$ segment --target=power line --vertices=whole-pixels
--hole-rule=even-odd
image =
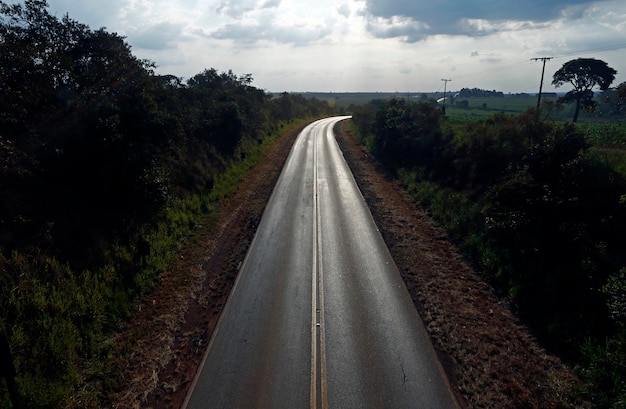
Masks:
[[[566,53],[555,55],[554,59],[555,58],[561,58],[574,55],[581,54],[587,54],[593,52],[613,51],[621,49],[626,48],[626,43],[619,43],[621,44],[616,44],[608,46],[599,47],[591,49]]]
[[[618,50],[626,48],[626,43],[618,43],[618,44],[571,52],[560,54],[556,54],[549,58],[558,59],[570,56],[581,54],[587,54],[593,52],[602,52]],[[528,59],[519,61],[485,70],[475,72],[462,75],[456,75],[457,79],[469,77],[477,75],[483,75],[486,73],[491,73],[503,71],[506,71],[517,68],[523,65],[528,65]]]

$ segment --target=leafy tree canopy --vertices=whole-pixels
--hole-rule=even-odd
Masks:
[[[617,95],[620,101],[620,103],[625,103],[626,101],[626,82],[622,82],[617,88]]]
[[[617,71],[609,66],[604,61],[591,58],[580,58],[566,62],[554,75],[552,83],[556,88],[566,83],[570,83],[574,88],[559,100],[562,102],[576,102],[576,107],[573,122],[577,121],[579,113],[581,107],[590,108],[594,107],[592,88],[599,86],[601,90],[607,90],[615,78]]]
[[[263,150],[263,141],[292,119],[322,116],[335,112],[328,102],[287,94],[275,99],[252,85],[252,76],[208,69],[186,81],[173,75],[155,75],[152,63],[135,57],[124,38],[103,29],[93,30],[67,16],[59,18],[49,13],[46,0],[0,1],[0,336],[7,335],[16,370],[19,393],[28,408],[66,407],[70,397],[86,408],[111,406],[101,402],[117,374],[102,368],[109,364],[109,342],[101,342],[134,312],[134,299],[147,292],[171,260],[181,241],[211,207],[211,201],[219,199]],[[0,379],[0,408],[7,407],[7,391]],[[227,170],[238,176],[223,177]]]

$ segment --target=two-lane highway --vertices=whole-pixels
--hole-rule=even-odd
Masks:
[[[452,408],[457,407],[433,348],[394,263],[334,139],[333,128],[336,123],[350,117],[336,117],[317,121],[305,128],[296,141],[266,208],[257,232],[211,341],[184,407],[189,409],[210,408]]]

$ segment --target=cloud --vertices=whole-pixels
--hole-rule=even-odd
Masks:
[[[349,17],[350,17],[351,12],[350,8],[348,4],[345,3],[343,4],[337,8],[337,12],[344,17],[348,18]]]
[[[264,2],[260,3],[256,0],[222,0],[217,5],[215,9],[216,13],[220,15],[228,16],[234,19],[242,19],[246,14],[256,10],[271,9],[279,7],[281,3],[281,0],[267,0]]]
[[[436,34],[483,36],[497,32],[545,27],[547,22],[558,18],[577,19],[582,17],[591,4],[599,3],[587,0],[518,0],[514,2],[506,2],[499,0],[478,0],[471,2],[463,2],[455,0],[411,0],[366,0],[365,13],[368,17],[368,31],[376,37],[381,38],[398,37],[407,42],[414,42]]]
[[[513,2],[506,2],[499,0],[476,0],[472,2],[463,2],[456,0],[440,0],[436,2],[429,0],[415,0],[411,1],[399,0],[366,0],[366,8],[373,15],[382,17],[403,16],[419,20],[432,21],[445,26],[447,21],[457,21],[463,19],[510,20],[548,21],[559,17],[563,11],[573,6],[588,5],[595,2],[588,0],[520,0]]]
[[[480,62],[491,64],[494,64],[502,62],[502,59],[495,57],[488,57],[486,58],[482,58],[481,57]]]
[[[270,0],[256,4],[254,0],[222,0],[216,11],[227,15],[231,18],[214,28],[202,31],[215,40],[231,40],[248,47],[261,43],[265,46],[272,44],[288,44],[298,46],[306,46],[319,41],[330,38],[334,32],[342,33],[346,31],[347,27],[344,23],[351,13],[350,5],[345,3],[338,7],[329,7],[325,5],[299,4],[295,2],[282,2],[278,0]]]
[[[207,67],[253,73],[256,85],[269,90],[389,90],[400,89],[437,90],[442,78],[454,78],[453,88],[474,87],[515,91],[535,91],[541,68],[529,58],[540,56],[555,56],[546,69],[553,72],[569,59],[584,57],[600,58],[619,71],[615,84],[625,81],[626,54],[622,46],[626,37],[626,2],[622,0],[476,0],[469,2],[457,0],[153,0],[47,0],[52,13],[61,18],[67,12],[70,17],[95,29],[102,27],[126,37],[138,57],[155,61],[159,73],[190,77]],[[2,0],[11,4],[24,0]],[[283,73],[274,75],[279,68]]]
[[[497,53],[493,52],[487,52],[486,54],[482,54],[477,50],[474,51],[470,53],[470,58],[475,59],[475,57],[479,57],[478,61],[482,63],[493,64],[501,62],[502,60],[501,58],[497,56]]]
[[[51,14],[56,14],[59,18],[68,13],[70,18],[88,25],[93,29],[98,29],[102,27],[109,27],[117,21],[119,9],[124,5],[125,0],[111,0],[94,2],[86,1],[64,0],[49,0],[48,3],[54,4],[54,9]],[[16,3],[18,2],[9,0],[8,3]]]
[[[320,25],[308,26],[285,26],[277,24],[273,21],[254,21],[250,22],[234,22],[223,25],[209,34],[213,39],[228,40],[237,40],[239,43],[252,45],[262,41],[272,42],[286,44],[292,44],[298,46],[304,46],[322,39],[330,35],[332,31],[329,27]]]
[[[281,0],[266,0],[261,6],[261,8],[276,8],[280,6],[281,2]]]
[[[400,38],[406,42],[415,42],[425,38],[430,28],[427,24],[404,16],[393,16],[389,18],[372,16],[368,16],[366,23],[366,29],[377,38]]]
[[[133,45],[139,48],[155,50],[176,48],[183,35],[183,25],[167,22],[163,22],[137,31],[133,33],[129,33],[129,39]]]

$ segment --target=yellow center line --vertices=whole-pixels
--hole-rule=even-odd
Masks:
[[[317,137],[318,133],[315,133],[313,137],[314,142],[313,153],[313,213],[314,217],[313,228],[312,304],[311,349],[311,373],[310,396],[310,405],[311,409],[318,409],[318,379],[320,387],[320,404],[322,409],[328,409],[326,365],[326,351],[324,317],[323,277],[322,248],[322,236],[318,233],[321,229],[321,220],[319,208],[318,185],[318,144]],[[319,363],[318,360],[318,341],[319,343]],[[319,380],[318,377],[318,362],[319,364]]]

